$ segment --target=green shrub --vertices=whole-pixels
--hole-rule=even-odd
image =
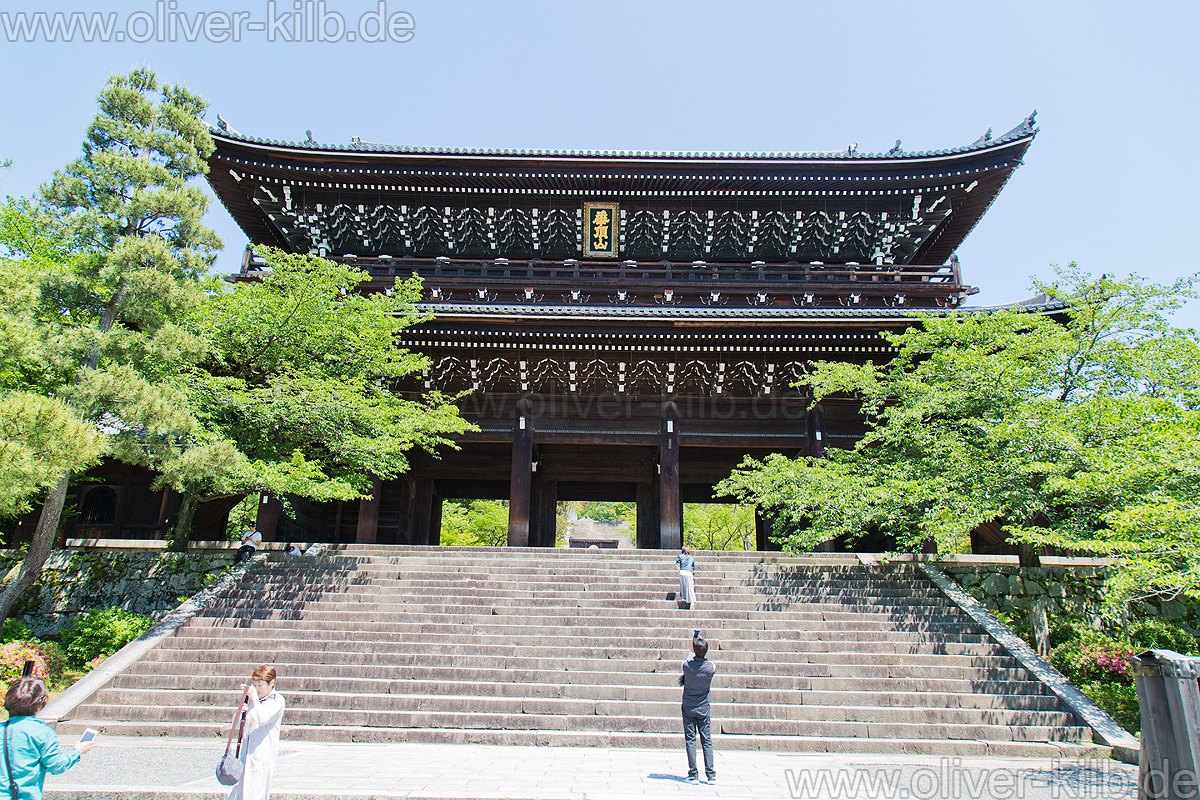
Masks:
[[[19,620],[11,617],[4,621],[2,629],[0,632],[0,643],[6,643],[14,641],[26,641],[34,639],[32,631],[29,627]]]
[[[126,644],[139,636],[153,624],[153,619],[111,606],[110,608],[92,610],[63,628],[61,636],[66,649],[68,663],[75,669],[82,669],[89,662],[100,656],[110,656]]]
[[[1107,713],[1119,724],[1128,731],[1135,734],[1139,732],[1141,719],[1138,697],[1134,686],[1105,682],[1091,682],[1078,685],[1080,690]]]
[[[1168,649],[1187,655],[1200,655],[1200,640],[1193,634],[1179,625],[1155,619],[1131,623],[1125,632],[1129,641],[1137,650],[1158,649]]]

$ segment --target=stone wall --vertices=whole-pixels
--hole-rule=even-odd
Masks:
[[[52,551],[37,581],[19,600],[13,615],[31,628],[39,636],[54,635],[70,617],[91,609],[117,606],[139,614],[155,617],[173,609],[186,599],[211,584],[232,562],[234,551],[174,553],[159,551],[82,550],[69,549]],[[14,573],[24,556],[22,551],[0,551],[0,569]]]
[[[944,573],[989,609],[1022,618],[1037,599],[1044,598],[1050,618],[1060,614],[1083,619],[1098,627],[1100,623],[1107,567],[1100,566],[1046,566],[1035,568],[1024,568],[1014,565],[978,563],[938,564]]]
[[[1057,559],[1064,563],[1037,568],[1022,568],[1014,564],[972,563],[964,560],[937,564],[944,573],[993,612],[999,611],[1023,619],[1032,603],[1038,598],[1045,597],[1050,619],[1059,614],[1085,620],[1097,628],[1102,627],[1102,607],[1104,599],[1104,585],[1110,567],[1098,565],[1094,561],[1081,559],[1079,564],[1069,564],[1070,559]],[[1200,630],[1200,606],[1194,603],[1157,598],[1131,602],[1128,611],[1130,619],[1161,619],[1181,622],[1194,630]]]

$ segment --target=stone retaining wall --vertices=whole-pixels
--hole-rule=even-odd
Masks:
[[[69,617],[90,609],[117,606],[136,613],[157,617],[177,607],[183,599],[190,597],[216,580],[232,562],[234,551],[176,553],[156,551],[69,550],[52,551],[36,583],[20,598],[13,614],[40,636],[55,635]],[[0,551],[0,569],[14,573],[24,556],[22,551]]]
[[[1038,598],[1046,598],[1047,611],[1051,619],[1060,614],[1082,619],[1097,627],[1102,627],[1101,612],[1104,599],[1104,584],[1110,568],[1080,559],[1081,564],[1069,564],[1070,559],[1057,559],[1065,563],[1037,568],[1022,568],[1014,564],[972,563],[961,558],[955,561],[937,564],[944,573],[993,612],[1001,612],[1023,619],[1031,605]],[[1129,603],[1129,619],[1158,619],[1181,622],[1194,630],[1200,630],[1200,605],[1189,602],[1153,598]]]
[[[1084,619],[1095,625],[1100,625],[1100,610],[1104,597],[1104,583],[1108,568],[1100,566],[1046,566],[1035,568],[1023,568],[1013,565],[985,564],[965,564],[956,562],[939,566],[946,575],[992,611],[1023,618],[1032,604],[1039,598],[1045,598],[1049,615],[1063,614]]]

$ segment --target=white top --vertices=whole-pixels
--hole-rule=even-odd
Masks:
[[[256,530],[255,531],[249,532],[242,537],[241,544],[243,546],[248,546],[256,551],[262,543],[262,534]]]

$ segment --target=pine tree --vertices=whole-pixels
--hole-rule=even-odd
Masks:
[[[178,380],[179,364],[200,359],[205,349],[203,339],[175,322],[203,299],[197,279],[210,267],[222,243],[201,221],[209,201],[191,179],[204,173],[213,142],[201,117],[206,105],[180,86],[161,86],[152,71],[142,68],[109,79],[99,97],[99,111],[88,130],[81,157],[53,176],[42,192],[44,203],[81,256],[48,275],[42,288],[43,303],[56,309],[63,334],[58,346],[75,356],[75,369],[60,393],[81,420],[105,434],[108,454],[131,463],[154,466],[177,454],[197,428]],[[71,472],[64,470],[47,494],[25,561],[16,577],[0,595],[0,623],[6,617],[16,599],[35,579],[57,535]]]

